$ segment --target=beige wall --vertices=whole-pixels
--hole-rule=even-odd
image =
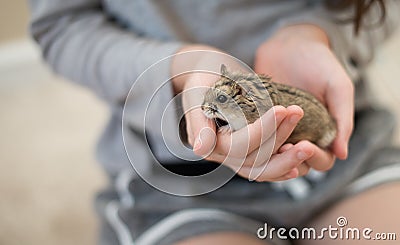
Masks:
[[[28,24],[29,14],[27,0],[0,0],[0,42],[26,37],[28,32]]]

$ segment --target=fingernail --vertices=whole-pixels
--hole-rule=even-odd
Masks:
[[[307,158],[307,154],[303,151],[299,151],[297,154],[297,158],[300,160],[305,160]]]
[[[300,120],[301,116],[299,115],[294,115],[290,117],[290,123],[294,124],[298,122]]]
[[[193,150],[194,151],[196,151],[201,148],[202,143],[201,141],[200,134],[199,134],[194,143]]]

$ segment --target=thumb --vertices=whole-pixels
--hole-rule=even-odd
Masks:
[[[190,112],[188,125],[188,129],[191,130],[194,137],[193,150],[196,155],[205,156],[210,154],[213,150],[215,146],[216,142],[216,127],[214,121],[210,119],[206,118],[201,109],[196,109]]]
[[[336,84],[334,88],[330,89],[330,93],[328,93],[327,100],[328,105],[329,109],[333,116],[336,120],[338,131],[337,136],[333,143],[333,152],[339,159],[343,159],[347,158],[348,152],[348,146],[350,137],[353,129],[354,123],[354,89],[352,84],[349,79],[348,81]],[[345,77],[344,79],[341,81],[345,81]]]

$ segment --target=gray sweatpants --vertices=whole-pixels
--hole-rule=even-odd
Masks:
[[[356,194],[378,185],[393,181],[400,181],[400,149],[388,148],[395,123],[391,114],[384,110],[369,109],[356,113],[356,128],[350,143],[349,158],[345,161],[337,161],[330,171],[317,177],[314,173],[308,175],[283,188],[272,183],[261,183],[251,182],[236,176],[222,187],[215,191],[201,196],[191,197],[179,197],[164,193],[155,189],[146,183],[132,172],[126,171],[113,179],[114,185],[109,189],[99,194],[96,200],[97,211],[102,218],[102,229],[99,243],[104,245],[119,244],[152,244],[157,245],[172,244],[183,239],[197,235],[221,231],[231,231],[242,232],[256,236],[256,231],[266,223],[270,226],[287,227],[300,227],[328,206],[342,199]],[[268,241],[277,244],[284,244],[289,241]],[[298,186],[302,186],[300,193]]]

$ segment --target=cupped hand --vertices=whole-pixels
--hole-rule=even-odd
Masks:
[[[190,110],[186,113],[186,119],[188,138],[193,147],[195,153],[202,156],[207,160],[221,163],[229,167],[243,177],[251,180],[262,181],[278,181],[285,180],[307,174],[309,167],[304,162],[312,158],[313,152],[307,148],[308,142],[301,143],[294,146],[284,152],[278,152],[281,147],[292,132],[303,115],[301,108],[297,106],[291,106],[287,108],[280,106],[275,106],[253,123],[235,132],[231,132],[217,131],[214,121],[205,117],[202,111],[198,108]],[[183,102],[184,108],[190,107],[188,101],[192,100],[193,96],[184,96]]]
[[[322,150],[315,145],[308,142],[301,142],[295,145],[287,145],[280,150],[281,153],[288,151],[300,144],[308,151],[312,152],[312,157],[307,159],[306,163],[313,168],[319,170],[329,170],[333,165],[335,156],[341,159],[347,158],[348,152],[348,143],[353,127],[354,101],[354,89],[353,84],[350,79],[330,48],[328,38],[324,31],[316,26],[308,25],[295,25],[286,27],[278,31],[268,40],[260,46],[256,53],[255,64],[255,72],[270,75],[274,81],[290,85],[307,91],[311,93],[324,104],[326,105],[330,113],[336,121],[338,129],[337,137],[332,144],[331,149],[327,151]]]
[[[276,106],[263,115],[260,119],[249,126],[232,133],[225,133],[217,132],[214,121],[205,117],[200,107],[206,89],[214,84],[219,75],[207,73],[198,73],[194,72],[173,80],[174,88],[176,93],[183,92],[182,99],[187,127],[188,142],[193,146],[194,152],[209,160],[222,163],[236,171],[240,175],[246,178],[259,181],[280,181],[304,175],[308,172],[310,166],[319,170],[327,170],[333,165],[334,157],[330,152],[321,149],[307,141],[303,141],[293,145],[284,143],[290,135],[303,115],[303,111],[297,106],[291,106],[287,108]],[[290,74],[283,71],[302,62],[291,62],[290,52],[286,53],[287,57],[280,56],[281,60],[274,64],[278,60],[276,56],[271,55],[270,48],[275,47],[277,41],[283,33],[279,32],[279,36],[275,36],[261,46],[257,53],[255,65],[256,72],[269,74],[283,82],[309,91],[322,101],[328,105],[330,111],[335,117],[339,126],[339,133],[332,149],[339,157],[346,157],[346,151],[347,145],[340,147],[341,142],[347,142],[352,126],[347,128],[342,126],[346,124],[346,117],[338,117],[343,110],[343,106],[337,106],[331,98],[334,94],[328,95],[328,87],[339,87],[323,80],[320,85],[315,85],[311,81],[321,81],[318,77],[310,81],[313,72],[306,72],[303,76],[300,67]],[[314,55],[321,57],[327,56],[331,58],[331,62],[340,70],[340,66],[327,46],[325,52],[317,49],[322,49],[321,44],[314,40],[317,47]],[[313,48],[306,36],[304,43],[304,53],[297,56],[304,56]],[[348,81],[349,87],[346,93],[341,94],[348,102],[352,96],[352,83]],[[346,114],[352,114],[352,102]],[[197,47],[187,47],[185,51],[195,50]],[[287,46],[294,45],[288,41]],[[292,81],[293,76],[299,77]],[[319,69],[313,69],[314,74]],[[345,82],[339,84],[344,87]],[[331,74],[335,71],[332,67]],[[300,82],[295,84],[290,81]],[[276,52],[278,56],[283,55]],[[342,75],[345,74],[342,68]],[[310,85],[312,89],[307,89]],[[347,97],[343,95],[351,94]]]
[[[291,106],[287,108],[280,106],[274,107],[267,112],[259,119],[246,127],[232,133],[229,132],[217,131],[214,121],[206,117],[200,108],[205,90],[214,84],[220,76],[214,74],[194,72],[186,76],[184,85],[182,91],[182,104],[184,109],[187,128],[188,141],[193,147],[194,152],[208,160],[221,163],[229,167],[245,178],[258,181],[274,181],[290,179],[307,173],[309,168],[304,162],[312,157],[313,153],[307,149],[307,143],[298,144],[284,152],[278,152],[281,147],[292,132],[303,115],[302,109],[297,106]]]

